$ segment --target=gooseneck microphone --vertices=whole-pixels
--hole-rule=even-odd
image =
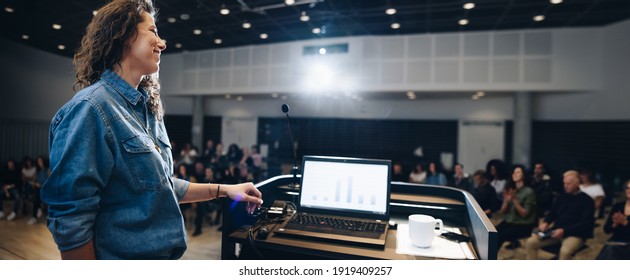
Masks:
[[[288,105],[283,103],[282,108],[282,112],[286,114],[287,120],[287,124],[291,140],[291,149],[293,154],[293,158],[294,160],[292,169],[293,181],[293,186],[295,187],[297,183],[298,164],[298,160],[297,155],[295,144],[291,128],[291,124],[290,120],[289,113],[290,110]]]

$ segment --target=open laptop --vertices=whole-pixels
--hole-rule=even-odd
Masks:
[[[384,246],[387,232],[387,227],[389,220],[391,161],[387,160],[317,156],[304,156],[302,166],[303,170],[301,180],[298,205],[298,211],[290,218],[274,230],[275,234],[319,239],[377,246]]]

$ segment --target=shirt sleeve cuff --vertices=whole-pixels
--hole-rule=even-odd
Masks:
[[[190,183],[188,181],[177,178],[173,178],[174,188],[174,189],[178,202],[181,201],[188,190]]]

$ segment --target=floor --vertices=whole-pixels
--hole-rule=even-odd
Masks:
[[[28,217],[19,216],[11,222],[4,219],[0,220],[0,260],[54,260],[61,258],[50,233],[46,227],[44,219],[40,219],[35,225],[27,225]],[[187,226],[189,241],[189,248],[181,259],[194,260],[220,260],[221,234],[217,227],[206,224],[201,235],[193,237],[192,233],[193,229],[192,225]],[[595,229],[595,238],[587,240],[588,248],[576,254],[575,259],[587,260],[595,258],[609,236],[604,233],[602,228],[605,221],[601,219],[596,221],[598,225]],[[512,250],[506,248],[506,243],[498,253],[498,260],[520,260],[525,259],[525,253],[523,247]],[[538,258],[545,259],[550,259],[555,256],[542,251]]]

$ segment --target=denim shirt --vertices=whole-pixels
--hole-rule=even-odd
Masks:
[[[188,189],[189,182],[173,178],[173,162],[170,144],[163,121],[158,121],[147,108],[148,96],[143,90],[138,91],[112,71],[106,70],[99,81],[81,90],[59,110],[51,122],[49,140],[51,173],[41,190],[41,198],[49,207],[48,226],[60,251],[73,249],[93,240],[97,259],[176,259],[181,257],[186,249],[187,239],[179,203]]]

